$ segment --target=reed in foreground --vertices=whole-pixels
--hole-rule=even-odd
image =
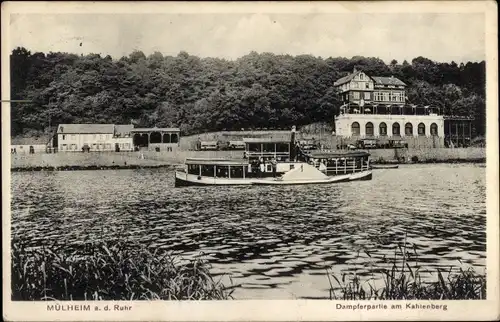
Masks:
[[[177,259],[158,249],[152,252],[143,246],[132,247],[123,243],[119,242],[114,244],[87,244],[84,249],[71,252],[51,247],[31,249],[13,242],[11,255],[12,263],[12,300],[32,301],[37,300],[213,300],[231,299],[232,290],[210,276],[208,262],[198,258],[187,264],[180,264]]]
[[[330,286],[330,299],[341,300],[446,300],[486,299],[486,276],[478,274],[471,268],[465,270],[460,267],[454,270],[451,266],[448,271],[436,270],[434,281],[424,282],[421,276],[421,267],[418,262],[418,257],[414,246],[412,252],[408,251],[406,240],[403,246],[398,246],[393,259],[389,260],[390,268],[379,269],[378,279],[383,281],[383,286],[378,288],[373,284],[376,276],[364,277],[357,276],[355,268],[353,274],[343,274],[339,277],[327,270],[327,275]],[[335,289],[341,294],[336,295]],[[371,256],[367,251],[366,253],[370,258]]]

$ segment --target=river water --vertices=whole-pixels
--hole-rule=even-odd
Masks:
[[[12,235],[35,245],[50,244],[55,241],[69,245],[87,240],[117,239],[138,241],[170,250],[185,259],[200,255],[212,263],[212,273],[229,283],[229,276],[236,287],[233,296],[237,299],[273,299],[328,298],[330,286],[324,269],[329,266],[335,274],[352,273],[368,275],[387,265],[383,257],[394,257],[395,248],[406,240],[408,247],[416,250],[423,274],[435,272],[436,268],[471,267],[484,274],[486,242],[485,168],[469,164],[434,164],[430,165],[409,165],[390,170],[374,170],[373,180],[330,185],[267,187],[212,187],[174,188],[173,169],[120,170],[12,173]]]

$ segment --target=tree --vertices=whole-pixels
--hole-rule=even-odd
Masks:
[[[174,126],[189,134],[231,128],[274,127],[287,128],[332,120],[339,111],[340,98],[333,88],[334,81],[348,74],[356,67],[373,76],[396,76],[408,84],[407,93],[411,103],[443,107],[446,112],[477,117],[474,126],[476,133],[484,133],[485,121],[485,62],[449,63],[438,63],[423,57],[416,57],[410,64],[405,60],[400,66],[395,59],[388,65],[378,58],[357,56],[350,59],[341,57],[323,59],[309,55],[294,56],[252,52],[234,61],[217,58],[201,58],[182,52],[175,56],[164,56],[158,51],[146,57],[142,51],[136,51],[118,60],[94,54],[80,56],[66,53],[32,53],[25,48],[16,48],[11,55],[11,98],[28,99],[31,103],[13,104],[11,113],[12,135],[47,130],[49,117],[53,125],[66,122],[127,123],[136,119],[139,126]]]

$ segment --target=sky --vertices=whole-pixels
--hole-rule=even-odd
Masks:
[[[22,46],[33,52],[68,52],[80,54],[96,53],[117,58],[128,55],[135,50],[143,51],[147,55],[159,50],[163,55],[177,55],[181,50],[202,57],[216,57],[235,59],[253,51],[295,55],[306,54],[323,57],[350,57],[357,56],[378,57],[388,63],[394,58],[399,62],[421,56],[440,62],[454,62],[480,61],[485,59],[485,24],[484,15],[480,13],[424,13],[420,14],[406,13],[365,13],[289,14],[258,13],[252,14],[51,14],[11,14],[10,29],[10,49]]]

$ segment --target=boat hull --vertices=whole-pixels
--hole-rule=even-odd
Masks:
[[[372,165],[372,169],[395,169],[399,168],[399,165],[390,165],[392,164],[386,165],[374,165],[376,164]]]
[[[251,179],[234,179],[224,178],[202,177],[198,176],[184,173],[186,172],[176,171],[175,176],[175,187],[196,186],[217,186],[221,185],[228,186],[251,185]]]
[[[185,172],[176,171],[175,176],[175,187],[198,186],[221,186],[266,185],[295,185],[318,184],[330,184],[354,181],[372,180],[372,171],[369,170],[356,173],[333,176],[325,179],[305,180],[277,180],[273,178],[261,179],[250,178],[240,179],[217,178],[207,177],[200,177],[193,175],[186,174]]]

